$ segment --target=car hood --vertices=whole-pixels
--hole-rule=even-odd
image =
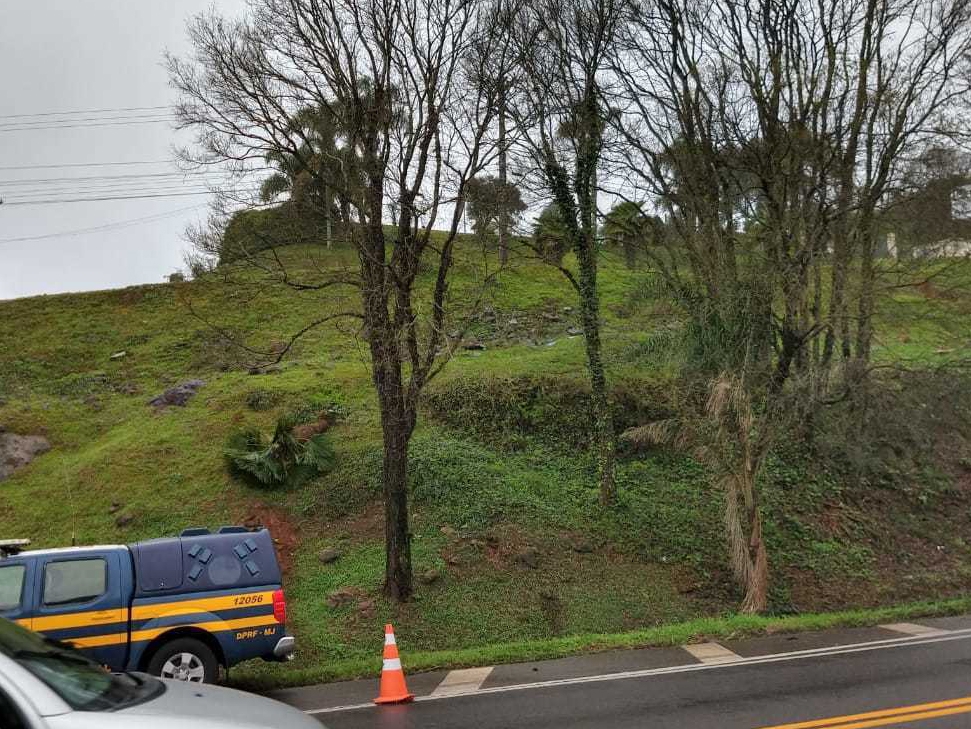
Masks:
[[[184,729],[227,729],[232,726],[241,729],[320,729],[320,724],[302,712],[279,702],[256,695],[221,687],[163,680],[166,690],[150,701],[115,712],[74,712],[56,718],[63,719],[63,726],[73,729],[111,729],[137,726],[141,729],[170,729],[173,725]],[[60,728],[61,722],[51,720],[51,725]]]

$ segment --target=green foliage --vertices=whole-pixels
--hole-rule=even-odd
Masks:
[[[225,228],[219,250],[219,264],[225,264],[247,258],[266,250],[282,246],[323,243],[325,239],[325,228],[322,219],[306,214],[306,210],[288,202],[276,206],[260,209],[242,210],[234,214]]]
[[[662,234],[663,225],[657,217],[647,215],[639,204],[631,201],[624,201],[617,204],[604,218],[603,235],[607,244],[621,247],[628,267],[632,268],[636,265],[639,253],[648,246],[656,243]]]
[[[306,439],[298,439],[293,430],[306,421],[292,416],[284,416],[278,420],[273,436],[269,439],[258,429],[245,429],[232,434],[227,441],[224,453],[232,473],[257,485],[266,487],[299,486],[331,466],[334,460],[334,452],[325,435],[320,432]]]
[[[588,381],[569,377],[514,376],[454,380],[430,389],[425,396],[425,407],[434,420],[489,442],[515,447],[521,440],[536,437],[557,448],[571,448],[588,445],[594,434],[589,415],[591,394]],[[643,420],[660,418],[669,415],[670,387],[644,380],[617,380],[609,396],[616,429],[621,430]]]
[[[466,190],[470,216],[473,220],[473,229],[477,236],[495,235],[502,224],[508,232],[514,230],[522,213],[527,209],[519,189],[515,184],[507,182],[503,186],[498,177],[487,175],[473,178],[467,183]]]
[[[281,394],[278,392],[260,389],[256,389],[246,394],[246,404],[249,409],[259,412],[269,410],[273,408],[281,402]]]
[[[264,180],[260,191],[263,202],[269,202],[286,193],[291,202],[298,206],[303,215],[342,220],[346,217],[347,200],[338,195],[328,180],[338,180],[343,191],[352,190],[361,183],[360,174],[361,165],[359,156],[352,146],[339,144],[338,139],[347,127],[340,104],[324,107],[306,106],[294,113],[289,122],[304,141],[297,153],[276,151],[267,155],[267,162],[279,171]]]
[[[550,203],[539,215],[534,225],[532,235],[533,246],[540,256],[549,261],[559,264],[567,252],[569,239],[567,226],[560,209],[556,203]]]
[[[604,512],[596,506],[595,465],[586,445],[583,337],[564,337],[576,298],[559,272],[539,262],[523,261],[507,270],[488,292],[502,324],[512,317],[547,328],[536,345],[524,335],[481,333],[485,352],[460,352],[431,386],[412,446],[415,572],[434,566],[443,576],[400,610],[380,598],[383,522],[380,507],[381,435],[366,356],[354,327],[321,327],[299,342],[279,373],[251,377],[233,365],[240,356],[186,312],[185,299],[205,318],[262,350],[306,324],[309,316],[348,308],[347,296],[328,291],[297,296],[280,285],[264,285],[256,301],[215,279],[0,302],[0,423],[14,433],[46,433],[55,448],[3,483],[0,532],[33,538],[39,547],[62,546],[75,527],[79,544],[131,541],[176,534],[188,524],[226,525],[262,503],[299,535],[294,564],[286,576],[294,628],[303,647],[296,661],[284,667],[260,662],[234,669],[234,676],[279,682],[380,670],[373,646],[385,619],[393,619],[415,668],[557,655],[591,648],[684,640],[696,635],[729,635],[747,625],[780,626],[776,618],[703,618],[729,612],[738,601],[725,579],[720,495],[696,460],[659,449],[625,454],[618,463],[619,502]],[[880,322],[882,362],[906,360],[923,371],[872,394],[879,406],[863,435],[881,445],[866,452],[868,462],[891,470],[854,469],[855,458],[838,451],[862,439],[845,425],[849,401],[831,407],[811,455],[797,432],[792,447],[780,448],[765,468],[766,533],[779,592],[773,604],[803,610],[886,604],[924,594],[945,596],[968,591],[968,552],[967,501],[925,468],[971,462],[968,435],[953,414],[971,406],[966,384],[945,370],[953,386],[921,388],[929,370],[964,353],[971,325],[971,301],[966,288],[948,285],[956,298],[930,300],[915,290],[898,290]],[[674,376],[687,353],[684,312],[659,293],[651,272],[631,273],[614,248],[599,253],[605,352],[620,424],[639,407],[645,422],[680,408],[686,383]],[[342,421],[329,440],[335,452],[333,469],[292,489],[255,489],[229,476],[220,445],[237,430],[268,429],[278,414],[304,408],[307,419],[329,410]],[[322,258],[320,244],[279,250],[293,275],[355,265],[355,252],[338,244]],[[458,246],[452,292],[459,306],[482,289],[468,262],[482,257],[479,243],[464,237]],[[146,401],[167,387],[195,377],[208,383],[186,407],[156,412]],[[375,618],[326,606],[326,592],[348,585],[359,586],[376,605]],[[907,556],[913,568],[901,577],[901,548],[916,543],[948,546],[924,567],[924,553]],[[529,570],[513,562],[516,548],[533,543],[543,552],[540,570]],[[558,638],[538,596],[544,591],[560,600]],[[111,503],[121,501],[136,520],[123,530],[116,526]],[[337,545],[345,555],[334,566],[321,566],[316,552]],[[577,555],[570,546],[574,534],[590,539],[597,552]],[[469,545],[493,532],[501,539],[497,552]],[[441,534],[443,524],[462,531],[454,543]],[[649,627],[692,619],[691,627]],[[831,512],[845,517],[833,526],[823,518]],[[88,395],[97,396],[104,409],[87,406]],[[551,310],[563,316],[559,323],[542,319]],[[927,318],[931,304],[943,312],[940,319]],[[448,564],[453,548],[462,564]],[[799,617],[816,628],[825,621]]]

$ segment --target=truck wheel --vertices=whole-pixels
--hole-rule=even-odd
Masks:
[[[202,641],[192,638],[178,638],[162,645],[155,651],[147,665],[147,672],[158,677],[200,683],[214,683],[217,677],[219,664],[213,651]]]

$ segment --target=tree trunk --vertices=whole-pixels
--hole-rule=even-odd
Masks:
[[[726,489],[726,532],[730,562],[735,580],[746,591],[740,610],[747,613],[762,613],[767,606],[768,568],[766,550],[762,530],[762,522],[758,493],[753,473],[741,465],[740,471],[727,476],[724,482]]]
[[[602,354],[602,346],[600,334],[599,297],[597,289],[597,268],[595,243],[589,230],[581,234],[582,242],[576,248],[579,271],[580,307],[591,386],[601,504],[608,505],[614,501],[616,494],[614,466],[615,456],[615,434],[607,394],[606,378]]]
[[[740,609],[744,613],[763,613],[767,607],[768,568],[767,557],[763,535],[761,513],[756,500],[748,511],[748,529],[749,533],[748,554],[748,568],[745,587],[746,593]]]
[[[369,190],[371,219],[360,234],[366,237],[360,243],[363,284],[362,305],[366,334],[371,356],[372,376],[378,401],[383,439],[383,465],[382,478],[386,531],[386,566],[384,591],[387,596],[399,602],[408,600],[413,589],[407,502],[407,474],[408,444],[414,429],[415,414],[407,408],[402,370],[401,350],[389,309],[391,287],[385,261],[386,255],[384,231],[380,215],[383,198],[380,180],[375,178]]]
[[[498,248],[500,265],[504,265],[508,262],[507,225],[509,216],[506,207],[509,201],[505,200],[507,180],[506,118],[506,108],[505,83],[504,78],[500,83],[498,126],[498,173],[501,193],[498,226]]]
[[[383,484],[385,504],[386,560],[384,591],[389,598],[399,602],[405,601],[412,595],[413,587],[408,508],[407,473],[409,437],[406,432],[400,432],[396,427],[385,428],[383,470]]]
[[[874,239],[869,228],[868,215],[864,222],[865,228],[861,233],[861,243],[860,288],[858,306],[858,317],[856,351],[856,356],[860,366],[859,373],[863,374],[866,366],[869,362],[873,331],[873,318],[875,306],[875,293],[876,271],[874,263]]]
[[[371,345],[374,379],[377,391],[383,437],[383,459],[382,482],[385,512],[386,563],[384,591],[387,596],[399,602],[407,600],[413,591],[408,504],[408,485],[407,481],[408,449],[414,423],[406,408],[400,362],[392,358],[397,344],[395,339],[388,335],[389,329],[375,335]]]

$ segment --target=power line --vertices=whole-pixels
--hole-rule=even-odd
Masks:
[[[153,215],[120,221],[87,228],[33,236],[27,236],[14,238],[0,239],[0,244],[36,241],[75,236],[124,228],[139,224],[158,221],[204,207],[202,203]]]
[[[100,180],[94,179],[76,179],[66,178],[41,182],[31,181],[18,181],[10,180],[0,181],[0,191],[11,193],[18,190],[35,189],[47,189],[64,186],[85,187],[95,187],[108,185],[143,184],[190,184],[196,182],[216,180],[233,180],[232,176],[225,174],[204,174],[187,176],[180,174],[158,176],[105,178]]]
[[[128,114],[104,116],[75,117],[60,119],[29,119],[10,122],[0,121],[0,127],[6,127],[33,126],[37,124],[53,124],[57,125],[68,124],[75,124],[85,122],[94,122],[123,121],[161,118],[162,117],[173,118],[175,115],[171,113],[153,112],[152,113],[128,115]]]
[[[257,189],[253,186],[239,186],[223,184],[199,182],[185,185],[175,184],[147,184],[106,187],[71,187],[41,190],[17,191],[8,191],[4,199],[9,202],[32,198],[42,198],[57,197],[65,195],[71,196],[90,195],[107,195],[152,192],[184,192],[196,190],[207,190],[215,192],[230,192]]]
[[[45,126],[26,126],[14,128],[0,128],[0,133],[6,133],[28,131],[34,131],[87,128],[109,127],[161,123],[165,123],[173,121],[174,117],[165,117],[157,119],[149,119],[138,121],[112,122],[81,124],[55,125]]]
[[[158,160],[156,161],[132,161],[110,162],[52,164],[38,165],[14,166],[8,166],[0,167],[0,171],[12,171],[42,169],[74,168],[81,167],[96,167],[119,166],[171,164],[174,160]]]
[[[170,106],[150,106],[146,107],[127,107],[85,110],[45,112],[29,114],[0,115],[0,119],[38,117],[61,116],[67,115],[105,113],[136,111],[149,111],[166,109],[170,109]]]
[[[8,206],[31,205],[52,204],[105,201],[172,197],[195,196],[213,194],[212,190],[206,191],[190,192],[153,193],[149,194],[97,197],[88,197],[42,200],[28,200],[0,203],[0,210]],[[246,191],[239,190],[231,192],[245,195]]]
[[[52,190],[39,190],[11,193],[6,196],[5,200],[9,202],[31,199],[55,197],[65,195],[104,195],[125,194],[147,192],[184,192],[200,190],[219,191],[229,191],[229,188],[222,188],[200,184],[194,185],[167,185],[163,186],[155,185],[130,186],[107,188],[60,188]]]
[[[87,197],[83,198],[44,200],[32,200],[17,202],[5,202],[0,205],[0,209],[7,206],[30,205],[53,204],[85,202],[95,202],[102,201],[156,198],[192,196],[211,194],[208,191],[198,192],[173,193],[107,197],[91,198]]]
[[[65,183],[76,182],[84,184],[97,181],[132,180],[167,178],[183,178],[187,179],[218,176],[229,177],[232,173],[227,170],[212,169],[212,170],[159,172],[115,175],[90,175],[42,178],[29,178],[0,180],[0,186],[31,185],[45,183]],[[267,168],[254,169],[253,173]]]
[[[8,202],[27,199],[46,198],[62,196],[101,195],[127,194],[145,192],[173,192],[203,190],[218,191],[228,191],[236,188],[233,186],[214,182],[210,184],[172,185],[148,185],[105,187],[70,187],[51,189],[0,192],[0,198]]]

